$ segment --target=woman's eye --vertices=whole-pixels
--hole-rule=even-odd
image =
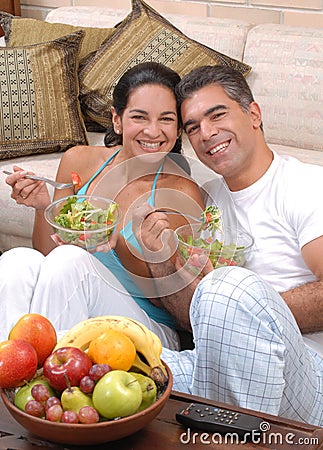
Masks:
[[[145,117],[141,115],[135,115],[130,118],[137,121],[139,121],[145,120]]]
[[[173,122],[176,120],[172,117],[163,117],[161,120],[165,122]]]

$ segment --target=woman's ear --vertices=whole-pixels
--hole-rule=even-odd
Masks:
[[[122,127],[121,118],[116,112],[115,108],[112,106],[111,105],[111,109],[112,121],[113,127],[116,134],[122,134]]]

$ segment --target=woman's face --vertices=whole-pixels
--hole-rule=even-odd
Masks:
[[[121,117],[116,115],[112,108],[113,118],[115,129],[121,130],[123,137],[123,147],[125,151],[129,152],[134,156],[146,154],[166,153],[170,152],[176,141],[178,134],[178,120],[175,96],[173,92],[165,86],[148,84],[138,87],[130,94],[128,103]]]

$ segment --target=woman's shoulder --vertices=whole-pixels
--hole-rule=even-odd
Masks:
[[[75,172],[79,174],[82,179],[88,179],[97,168],[104,160],[106,156],[106,150],[110,150],[103,146],[75,146],[65,151],[61,159],[59,168],[59,172],[65,176],[71,172]]]
[[[108,149],[104,146],[91,146],[81,145],[79,146],[75,146],[70,148],[64,152],[64,158],[79,158],[83,156],[83,155],[87,157],[88,157],[89,152],[93,153],[93,154],[97,153],[98,154]]]

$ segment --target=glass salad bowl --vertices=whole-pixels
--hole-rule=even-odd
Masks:
[[[106,243],[120,220],[121,212],[117,203],[110,199],[91,195],[76,195],[62,198],[53,202],[45,209],[44,214],[46,220],[52,226],[62,243],[67,244],[72,244],[88,250],[93,250],[98,246]]]
[[[183,265],[194,273],[199,274],[201,270],[201,265],[195,255],[203,255],[210,259],[214,268],[226,266],[244,266],[248,252],[250,252],[254,242],[253,237],[245,231],[232,228],[224,227],[223,232],[221,229],[215,230],[202,229],[201,223],[184,225],[176,229],[175,232],[177,243],[177,251]]]

